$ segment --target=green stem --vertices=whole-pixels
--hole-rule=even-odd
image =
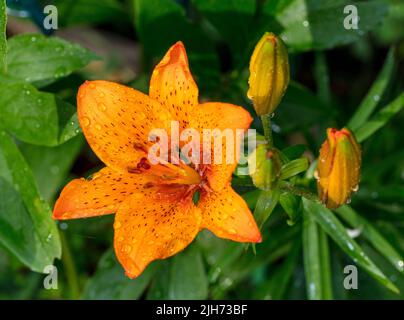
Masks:
[[[272,133],[271,124],[271,114],[266,114],[261,116],[260,116],[263,127],[264,133],[264,135],[269,147],[272,147],[273,145]]]
[[[280,189],[283,191],[289,192],[295,195],[301,196],[313,201],[319,202],[320,201],[318,198],[317,194],[316,194],[309,190],[305,188],[297,186],[291,185],[293,184],[286,182],[284,182],[280,184]]]
[[[72,299],[79,299],[80,295],[80,288],[77,273],[75,266],[74,260],[72,255],[64,232],[61,230],[60,235],[62,246],[62,262],[66,271],[66,275],[68,286],[70,290],[70,294]]]

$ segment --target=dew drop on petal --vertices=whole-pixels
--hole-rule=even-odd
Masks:
[[[82,120],[82,125],[86,127],[88,127],[90,124],[90,119],[86,117],[83,117]]]
[[[100,110],[105,111],[107,110],[105,109],[107,109],[105,104],[104,103],[100,103],[99,106]]]

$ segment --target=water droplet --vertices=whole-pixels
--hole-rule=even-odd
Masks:
[[[106,95],[102,92],[100,92],[99,95],[100,98],[102,98]]]
[[[351,198],[349,198],[346,200],[346,204],[350,204],[351,202]]]
[[[309,26],[309,22],[306,20],[304,20],[302,24],[303,24],[304,27],[308,27]]]
[[[95,128],[98,130],[101,130],[102,128],[100,124],[95,124]]]
[[[37,39],[36,36],[32,36],[31,39],[32,42],[36,42]]]
[[[64,222],[59,225],[60,229],[65,230],[68,228],[68,224]]]
[[[400,260],[397,262],[397,265],[400,271],[404,271],[404,261]]]
[[[118,237],[117,240],[118,242],[122,242],[124,239],[124,237],[122,236]]]
[[[139,112],[137,115],[137,118],[140,120],[144,120],[146,118],[144,113],[143,112]]]
[[[104,103],[100,103],[99,106],[100,110],[105,111],[107,110],[105,109],[107,109],[105,104]]]
[[[90,124],[90,119],[86,117],[83,117],[81,122],[84,127],[88,127]]]
[[[379,101],[380,100],[380,96],[378,95],[374,95],[373,97],[374,101]]]
[[[375,199],[379,197],[377,196],[379,196],[377,192],[372,192],[371,194],[371,198]]]
[[[60,168],[56,165],[50,167],[52,168],[50,169],[52,174],[56,175],[60,172]]]
[[[235,234],[238,232],[233,228],[231,228],[228,230],[230,234]]]
[[[53,236],[52,234],[49,234],[46,239],[46,242],[50,242],[52,240]]]
[[[57,68],[54,74],[55,79],[56,78],[60,78],[65,76],[66,74],[66,68],[64,67],[61,67]]]
[[[359,189],[359,185],[357,185],[353,187],[352,190],[353,192],[357,192]]]
[[[117,222],[114,223],[114,229],[118,229],[121,228],[122,224],[121,226],[121,223],[117,221]]]
[[[124,245],[122,248],[122,252],[126,253],[130,253],[132,249],[133,248],[129,245]]]
[[[89,88],[94,89],[95,89],[96,85],[95,87],[95,84],[91,82],[89,85]]]

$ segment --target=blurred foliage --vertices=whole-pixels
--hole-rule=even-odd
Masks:
[[[399,0],[348,1],[344,0],[128,0],[14,1],[7,1],[10,11],[6,38],[6,2],[0,1],[0,299],[50,298],[119,299],[398,299],[404,299],[404,151],[401,137],[403,114],[404,2]],[[281,150],[284,158],[281,191],[260,191],[253,188],[250,180],[234,176],[233,185],[245,199],[262,226],[263,242],[253,247],[220,239],[205,231],[184,251],[168,260],[153,262],[139,278],[132,280],[126,277],[111,248],[113,218],[109,216],[59,223],[51,219],[51,208],[62,186],[73,177],[88,175],[101,166],[82,136],[75,111],[75,96],[78,86],[87,78],[119,78],[113,57],[100,50],[93,53],[81,38],[81,45],[63,38],[67,35],[84,35],[89,30],[108,37],[111,51],[123,38],[138,45],[132,54],[140,57],[132,78],[127,84],[145,92],[152,68],[170,46],[178,40],[183,41],[188,51],[191,69],[199,86],[202,100],[219,100],[241,105],[255,115],[247,97],[248,61],[255,43],[265,31],[273,32],[284,40],[290,53],[292,82],[272,121],[275,145]],[[325,129],[330,126],[341,128],[346,125],[353,129],[362,143],[363,161],[360,189],[349,204],[333,212],[314,202],[304,192],[292,195],[289,191],[298,188],[316,191],[313,176],[318,149],[325,137]],[[43,12],[42,6],[51,2],[58,7],[60,29],[52,37],[31,32]],[[44,267],[54,262],[59,271],[58,290],[45,290],[42,284]],[[344,266],[352,264],[359,267],[359,286],[357,290],[344,290]],[[359,15],[359,28],[348,30],[343,27],[345,5],[356,5]],[[263,132],[257,116],[252,126]],[[32,26],[25,31],[15,27],[28,24]],[[107,68],[100,73],[100,62]],[[306,173],[307,157],[311,163]]]

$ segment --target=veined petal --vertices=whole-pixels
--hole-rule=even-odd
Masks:
[[[168,51],[161,61],[155,68],[151,77],[149,93],[150,97],[165,105],[175,119],[180,121],[180,128],[185,128],[188,122],[188,118],[192,110],[198,103],[198,88],[193,78],[189,69],[188,60],[184,45],[180,42],[176,42]]]
[[[200,211],[194,204],[191,196],[184,196],[184,189],[179,188],[176,193],[167,194],[152,188],[153,192],[146,195],[139,194],[135,194],[122,203],[116,215],[114,226],[115,231],[114,242],[115,251],[118,259],[124,268],[128,277],[133,278],[139,276],[149,263],[157,259],[163,259],[171,256],[182,250],[193,241],[198,232],[200,227],[201,217]]]
[[[229,239],[240,242],[252,242],[256,243],[262,240],[261,235],[253,216],[243,198],[236,193],[229,185],[220,192],[203,192],[197,206],[202,210],[202,227],[210,230],[218,237]]]
[[[150,177],[145,176],[138,174],[123,174],[115,171],[109,168],[103,168],[92,176],[91,180],[87,180],[83,178],[73,180],[64,187],[54,207],[53,214],[53,218],[60,220],[65,219],[82,218],[115,213],[122,202],[131,195],[137,192],[143,192],[151,182]]]
[[[221,143],[215,144],[215,134],[212,134],[211,144],[210,148],[211,154],[211,163],[208,167],[206,175],[208,179],[211,188],[218,191],[230,183],[231,176],[237,165],[240,150],[241,136],[248,128],[253,120],[249,113],[242,107],[226,103],[219,103],[206,103],[200,104],[198,108],[194,110],[194,115],[191,120],[190,127],[197,129],[203,137],[204,130],[213,130],[210,132],[214,133],[214,130],[220,130],[222,138]],[[227,139],[232,135],[233,137],[232,141]],[[215,158],[215,151],[219,156]],[[228,148],[232,149],[228,154]],[[233,159],[229,156],[226,155],[233,155]],[[230,136],[227,135],[229,132]]]
[[[85,136],[92,149],[107,166],[122,172],[126,172],[131,168],[135,168],[141,158],[147,157],[148,148],[155,142],[148,142],[148,137],[153,129],[164,129],[169,135],[171,117],[170,113],[157,102],[140,92],[128,87],[107,81],[87,81],[80,87],[77,99],[79,120]]]

